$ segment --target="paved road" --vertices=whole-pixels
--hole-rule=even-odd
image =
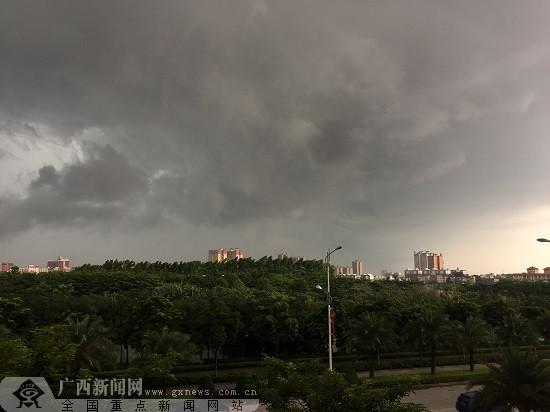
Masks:
[[[442,386],[418,390],[404,399],[405,402],[412,402],[425,405],[431,412],[456,412],[455,403],[460,394],[468,390],[464,384],[458,384],[460,385]]]

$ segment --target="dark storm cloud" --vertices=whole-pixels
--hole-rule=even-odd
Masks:
[[[111,147],[100,147],[92,144],[87,146],[84,160],[66,166],[58,171],[52,166],[45,166],[39,169],[38,175],[30,184],[25,198],[0,196],[0,220],[5,223],[1,236],[8,236],[12,233],[25,230],[35,225],[79,225],[100,222],[112,222],[116,219],[131,216],[135,211],[135,205],[147,192],[148,181],[140,170],[130,165],[128,161]]]
[[[229,2],[71,1],[17,1],[4,1],[0,6],[0,114],[10,124],[46,124],[55,136],[78,141],[83,130],[100,128],[110,147],[89,149],[86,161],[57,170],[50,166],[41,169],[25,200],[4,200],[3,213],[15,222],[26,213],[24,228],[36,223],[110,220],[126,212],[154,216],[180,216],[191,222],[218,225],[258,221],[262,219],[339,211],[351,219],[387,213],[387,204],[406,205],[408,199],[445,198],[445,191],[437,180],[456,170],[483,168],[483,161],[470,153],[476,145],[475,126],[523,116],[549,97],[546,3],[490,2],[471,4],[433,1],[361,3],[233,1]],[[126,201],[133,196],[140,197],[139,209]],[[469,175],[457,185],[473,184]],[[490,136],[490,148],[502,136]],[[513,160],[514,150],[504,153]]]
[[[93,146],[88,149],[86,161],[68,165],[59,175],[48,176],[46,184],[51,184],[56,192],[60,197],[69,201],[88,201],[105,203],[117,201],[140,193],[146,185],[146,179],[141,170],[131,166],[125,158],[111,147],[99,147]],[[42,168],[39,179],[31,186],[35,188],[42,184],[41,178],[45,175]],[[48,174],[52,175],[51,170]]]

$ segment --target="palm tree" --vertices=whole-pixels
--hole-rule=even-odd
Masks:
[[[369,377],[374,378],[374,367],[375,357],[379,355],[381,349],[393,345],[397,338],[390,322],[384,317],[374,312],[367,312],[351,324],[354,336],[353,341],[353,345],[356,350],[367,355],[369,364]]]
[[[489,365],[489,375],[472,380],[469,386],[482,385],[483,387],[474,398],[474,406],[483,410],[505,406],[511,409],[516,408],[520,412],[529,412],[533,411],[540,412],[549,410],[550,400],[550,363],[537,357],[535,353],[529,352],[523,353],[517,349],[508,349],[500,361],[500,366],[494,365]]]
[[[84,365],[93,369],[99,369],[102,363],[110,361],[111,357],[112,342],[107,337],[107,331],[101,318],[97,318],[86,315],[80,318],[74,315],[67,317],[67,322],[71,328],[73,334],[73,338],[78,347],[75,358],[77,372]]]
[[[488,341],[490,337],[489,328],[488,324],[480,318],[475,316],[470,316],[463,322],[457,322],[455,332],[455,336],[458,344],[462,350],[468,353],[470,369],[470,371],[474,371],[474,358],[475,352],[480,346]]]
[[[436,370],[436,352],[440,345],[447,342],[451,334],[448,316],[440,309],[433,307],[422,308],[415,321],[414,319],[408,326],[409,338],[426,346],[430,355],[430,371],[433,376]]]

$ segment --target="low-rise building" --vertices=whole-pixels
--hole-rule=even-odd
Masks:
[[[277,259],[280,260],[288,259],[294,263],[296,263],[299,261],[304,260],[304,257],[302,256],[287,256],[289,255],[285,252],[282,252],[277,255]]]
[[[24,266],[19,269],[20,273],[31,273],[36,274],[43,273],[47,273],[51,270],[47,267],[41,267],[36,265],[30,264],[25,266]]]
[[[452,270],[450,275],[447,279],[447,283],[459,284],[460,283],[475,283],[475,279],[472,275],[471,277],[466,270],[457,268],[458,269]]]
[[[444,269],[406,269],[404,272],[404,276],[405,280],[414,281],[418,281],[424,283],[458,283],[473,282],[473,279],[468,275],[467,271],[457,268],[456,270]]]
[[[495,275],[491,273],[492,274],[480,275],[475,275],[473,276],[474,280],[474,283],[484,285],[490,285],[498,283],[500,281],[500,277]]]
[[[506,273],[498,275],[498,277],[511,280],[518,281],[524,281],[535,282],[539,281],[548,282],[550,281],[550,267],[544,268],[542,274],[537,267],[531,266],[526,269],[526,272],[516,273]]]
[[[373,274],[369,273],[365,275],[365,278],[372,281],[390,281],[403,280],[403,278],[401,274],[397,272],[393,272],[383,271],[379,274]]]

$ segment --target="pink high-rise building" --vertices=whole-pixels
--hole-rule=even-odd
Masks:
[[[13,263],[9,262],[2,262],[0,272],[10,272],[13,266]]]

